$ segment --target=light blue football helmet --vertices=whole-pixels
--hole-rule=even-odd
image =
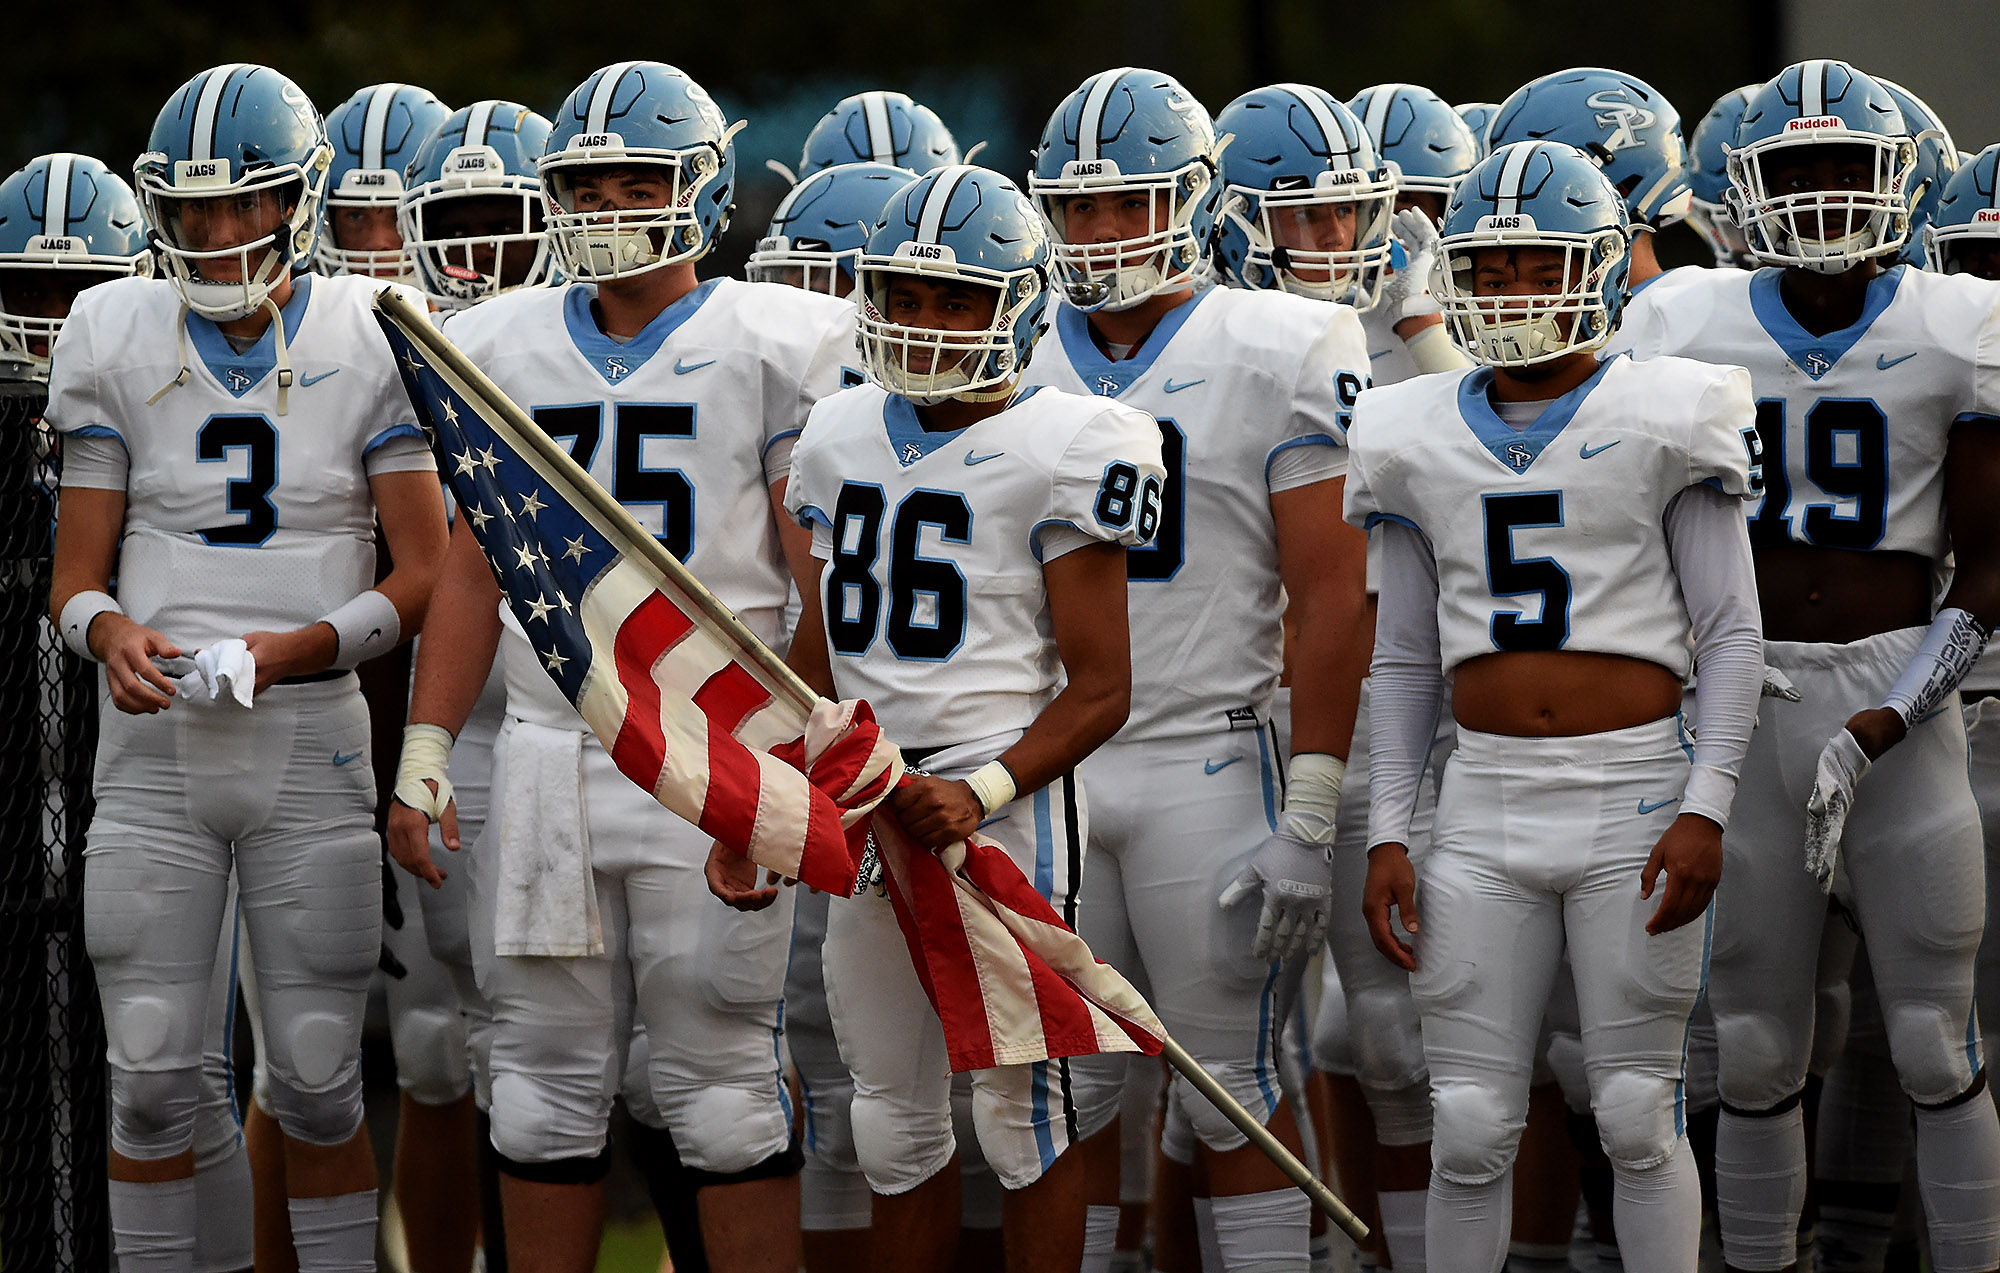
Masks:
[[[1008,396],[1044,327],[1053,253],[1044,222],[1026,196],[1002,174],[970,165],[953,165],[919,178],[892,196],[870,234],[858,264],[861,357],[868,376],[887,390],[923,405],[954,398],[993,400]],[[934,282],[971,284],[995,291],[992,319],[983,330],[960,332],[895,323],[890,293],[898,279],[912,276]]]
[[[1725,200],[1730,187],[1726,157],[1749,99],[1761,86],[1753,84],[1729,91],[1717,100],[1696,127],[1691,139],[1688,168],[1691,194],[1688,222],[1712,249],[1717,267],[1756,268],[1757,261],[1749,254],[1747,240],[1732,218]]]
[[[1217,132],[1204,106],[1173,77],[1157,71],[1123,67],[1092,75],[1064,99],[1048,120],[1035,153],[1028,189],[1050,225],[1057,275],[1071,304],[1086,311],[1128,309],[1159,293],[1192,285],[1209,248],[1222,193]],[[1066,228],[1068,211],[1077,199],[1109,204],[1129,198],[1146,200],[1151,214],[1147,233],[1073,243]]]
[[[1688,211],[1691,195],[1686,152],[1677,111],[1661,94],[1636,76],[1601,68],[1575,68],[1542,76],[1510,94],[1494,117],[1488,134],[1492,150],[1522,140],[1551,140],[1569,143],[1598,158],[1614,187],[1625,198],[1633,221],[1657,228],[1681,219]]]
[[[855,266],[871,232],[891,197],[919,176],[915,171],[880,163],[850,163],[822,169],[801,180],[782,200],[773,214],[768,234],[759,241],[746,266],[746,278],[753,282],[784,283],[835,296],[850,296],[855,285]]]
[[[1932,219],[1946,185],[1961,163],[1959,151],[1941,118],[1926,103],[1895,82],[1877,76],[1876,80],[1895,100],[1917,145],[1917,159],[1907,187],[1912,216],[1909,234],[1898,256],[1903,262],[1924,269],[1926,262],[1925,231]]]
[[[327,275],[352,274],[413,282],[417,267],[412,253],[405,249],[345,249],[338,245],[342,210],[380,208],[394,216],[403,190],[403,176],[423,141],[444,123],[451,111],[427,90],[410,84],[382,83],[361,89],[326,116],[326,129],[335,154],[329,174],[327,226],[318,248],[317,269]]]
[[[1299,84],[1281,84],[1247,92],[1225,107],[1216,120],[1218,131],[1233,138],[1223,156],[1221,173],[1224,195],[1216,230],[1215,255],[1227,280],[1240,287],[1276,289],[1367,309],[1378,301],[1389,260],[1396,185],[1355,116],[1323,89]],[[1344,225],[1346,245],[1335,246]]]
[[[867,162],[901,167],[921,173],[961,162],[961,151],[953,136],[934,111],[903,93],[875,90],[844,97],[815,124],[805,140],[798,170],[800,179],[832,166]]]
[[[142,217],[131,187],[96,158],[70,153],[55,153],[37,157],[0,182],[0,360],[27,364],[39,378],[47,375],[50,348],[66,317],[68,301],[84,288],[120,277],[151,274],[151,260]]]
[[[1791,65],[1751,96],[1727,157],[1730,208],[1755,258],[1765,264],[1796,267],[1823,273],[1841,273],[1871,258],[1898,255],[1910,234],[1911,214],[1907,194],[1919,149],[1893,96],[1875,80],[1841,60],[1817,59]],[[1800,152],[1821,146],[1847,146],[1870,161],[1873,171],[1867,188],[1789,192],[1773,184],[1771,172],[1801,158]]]
[[[417,283],[442,309],[464,308],[516,288],[540,285],[548,281],[552,255],[543,227],[542,192],[535,165],[550,134],[550,121],[518,103],[488,99],[453,112],[417,149],[407,169],[399,209],[399,224],[405,248],[415,260]],[[452,223],[471,200],[505,201],[508,206],[473,232]]]
[[[600,281],[631,276],[704,256],[726,226],[732,203],[735,156],[732,138],[743,124],[728,125],[720,108],[701,86],[679,69],[659,62],[627,61],[601,68],[571,92],[559,110],[539,168],[550,215],[549,229],[565,276],[581,281]],[[576,183],[591,170],[636,166],[658,168],[669,183],[663,206],[599,211],[577,208]]]
[[[320,229],[332,153],[319,112],[293,81],[268,67],[235,62],[200,72],[172,95],[158,114],[146,150],[135,163],[137,193],[157,255],[190,311],[216,321],[231,321],[258,309],[288,276],[311,268]],[[246,212],[272,227],[260,233],[243,222]],[[219,200],[228,200],[229,218],[218,223]],[[228,244],[217,239],[246,237],[245,241]]]
[[[1481,159],[1490,151],[1488,139],[1491,120],[1499,108],[1499,104],[1491,102],[1468,102],[1455,105],[1453,109],[1467,125],[1473,134],[1478,145]]]
[[[1990,145],[1957,168],[1949,180],[1925,231],[1928,269],[1945,274],[1969,272],[1960,251],[1975,244],[2000,244],[2000,144]]]
[[[1432,194],[1447,202],[1460,179],[1479,161],[1482,146],[1473,131],[1451,106],[1431,90],[1411,84],[1387,83],[1365,88],[1347,102],[1347,106],[1362,123],[1379,157],[1394,170],[1399,192]]]
[[[1523,367],[1601,346],[1614,331],[1624,304],[1632,231],[1627,204],[1592,155],[1561,142],[1516,142],[1501,147],[1467,174],[1449,208],[1441,231],[1438,268],[1433,288],[1454,341],[1474,360],[1488,366]],[[1552,248],[1564,252],[1566,287],[1547,296],[1478,296],[1475,286],[1475,263],[1481,249]]]

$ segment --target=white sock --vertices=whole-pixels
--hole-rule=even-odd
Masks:
[[[1624,1264],[1636,1273],[1686,1273],[1698,1264],[1702,1208],[1699,1183],[1691,1148],[1683,1136],[1665,1161],[1641,1171],[1613,1162],[1613,1215],[1621,1251],[1631,1251]]]
[[[1392,1266],[1399,1273],[1426,1273],[1425,1229],[1428,1195],[1426,1190],[1379,1191],[1378,1198],[1382,1231]]]
[[[1211,1200],[1215,1238],[1225,1273],[1307,1273],[1310,1203],[1299,1190],[1288,1188],[1264,1193],[1216,1197]]]
[[[377,1221],[377,1194],[372,1190],[337,1196],[287,1199],[294,1247],[298,1257],[300,1273],[376,1273],[375,1252]]]
[[[1204,1273],[1222,1273],[1223,1267],[1221,1254],[1217,1242],[1216,1225],[1212,1199],[1198,1196],[1191,1199],[1200,1251],[1201,1263]]]
[[[1932,1267],[1939,1273],[1964,1273],[1969,1270],[1991,1270],[2000,1264],[2000,1124],[1993,1101],[1982,1092],[1948,1109],[1916,1109],[1918,1183],[1929,1227]]]
[[[1716,1155],[1718,1210],[1726,1261],[1730,1267],[1746,1270],[1782,1270],[1796,1261],[1796,1234],[1806,1187],[1803,1111],[1796,1105],[1784,1114],[1767,1117],[1746,1117],[1724,1108],[1719,1119]]]
[[[194,1179],[144,1183],[109,1180],[108,1193],[115,1251],[121,1273],[189,1273],[192,1267],[196,1222]]]
[[[252,1178],[242,1138],[237,1136],[232,1148],[197,1168],[194,1180],[196,1222],[193,1273],[234,1273],[251,1268],[254,1261]]]
[[[1114,1251],[1120,1211],[1116,1206],[1091,1205],[1086,1208],[1083,1255],[1079,1273],[1109,1273],[1111,1261]]]
[[[1457,1273],[1498,1273],[1505,1259],[1512,1220],[1512,1171],[1494,1181],[1479,1185],[1459,1185],[1434,1174],[1430,1182],[1426,1212],[1426,1258],[1436,1258],[1441,1269]]]

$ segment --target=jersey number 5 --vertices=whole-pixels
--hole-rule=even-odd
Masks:
[[[1540,617],[1525,620],[1520,611],[1494,611],[1489,628],[1496,650],[1512,652],[1561,649],[1567,639],[1572,588],[1569,575],[1549,557],[1520,558],[1514,554],[1513,531],[1524,528],[1556,528],[1564,524],[1561,492],[1548,491],[1511,494],[1494,494],[1483,497],[1485,540],[1489,590],[1496,597],[1540,596]]]
[[[888,643],[898,659],[939,662],[949,659],[964,642],[968,588],[963,573],[951,561],[923,556],[919,551],[924,526],[935,527],[943,544],[968,544],[972,513],[962,493],[918,489],[903,497],[891,524],[888,570],[889,613],[886,624]],[[824,575],[823,597],[830,643],[836,654],[859,657],[870,648],[881,625],[882,589],[873,572],[881,553],[880,537],[886,511],[886,493],[877,485],[849,482],[842,487],[833,520],[833,557]]]

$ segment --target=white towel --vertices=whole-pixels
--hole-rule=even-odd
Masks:
[[[501,956],[600,956],[605,950],[580,795],[582,733],[536,725],[516,719],[504,733],[506,784],[501,792],[494,949]]]
[[[230,638],[198,651],[191,657],[184,656],[171,659],[155,658],[154,663],[164,673],[176,680],[178,696],[196,702],[235,702],[245,709],[251,708],[255,681],[255,660],[242,639]]]

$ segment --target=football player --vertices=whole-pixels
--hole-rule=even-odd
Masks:
[[[1252,91],[1223,109],[1217,130],[1235,137],[1221,162],[1225,197],[1217,243],[1225,277],[1236,286],[1293,290],[1362,308],[1362,325],[1374,337],[1377,303],[1393,284],[1417,283],[1416,295],[1429,302],[1427,248],[1404,256],[1404,267],[1390,274],[1390,215],[1397,196],[1394,173],[1378,165],[1368,134],[1352,113],[1319,89],[1287,85]],[[1353,1048],[1334,1088],[1335,1100],[1361,1092],[1380,1145],[1366,1160],[1344,1162],[1343,1178],[1359,1177],[1359,1192],[1380,1191],[1383,1236],[1398,1267],[1422,1266],[1423,1200],[1429,1173],[1430,1106],[1408,975],[1377,956],[1357,906],[1335,904],[1328,926],[1344,1011],[1325,1014],[1328,1030],[1343,1022],[1367,1046]],[[1365,873],[1366,762],[1364,729],[1367,690],[1364,682],[1333,851],[1336,895],[1358,898]],[[1430,343],[1411,347],[1442,355],[1447,367],[1466,365],[1435,314],[1403,321],[1422,324]],[[1415,90],[1402,90],[1398,109],[1377,111],[1378,120],[1400,124],[1426,102]],[[1374,358],[1371,367],[1397,381],[1414,372],[1410,357]],[[1419,207],[1395,215],[1415,222],[1422,242],[1435,243],[1435,226]],[[1366,99],[1381,103],[1399,95],[1386,86]],[[1329,1038],[1319,1050],[1331,1059],[1339,1050]],[[1400,346],[1386,324],[1378,331]]]
[[[937,850],[979,830],[1008,853],[1044,899],[1073,924],[1088,824],[1074,768],[1123,722],[1130,698],[1130,654],[1123,606],[1125,545],[1143,544],[1163,519],[1160,432],[1151,418],[1121,405],[1021,383],[1021,369],[1042,330],[1049,289],[1051,246],[1032,204],[1000,174],[960,164],[935,171],[891,198],[859,262],[861,360],[871,381],[816,406],[794,456],[787,505],[811,531],[821,577],[811,582],[789,661],[821,694],[867,698],[916,770],[891,799],[892,811],[920,844]],[[939,1273],[955,1266],[960,1190],[943,1033],[921,987],[887,896],[866,890],[830,908],[824,951],[827,1001],[841,1053],[853,1074],[852,1127],[857,1154],[874,1194],[874,1268]],[[1082,1168],[1068,1059],[975,1071],[972,1119],[983,1156],[1008,1192],[1003,1207],[1005,1262],[1011,1273],[1078,1267],[1083,1241]]]
[[[1282,291],[1195,287],[1224,198],[1216,130],[1203,106],[1169,75],[1125,67],[1093,75],[1063,100],[1046,123],[1029,187],[1053,230],[1055,270],[1065,299],[1027,371],[1027,383],[1113,398],[1156,416],[1168,474],[1157,538],[1127,554],[1134,676],[1131,718],[1081,769],[1095,812],[1078,928],[1099,957],[1149,985],[1169,1030],[1242,1103],[1297,1149],[1296,1113],[1281,1099],[1274,1053],[1277,960],[1310,956],[1325,932],[1333,878],[1328,853],[1365,655],[1362,539],[1339,521],[1345,416],[1368,379],[1365,341],[1352,308]],[[1234,205],[1237,265],[1329,299],[1372,289],[1380,275],[1389,188],[1352,123],[1332,116],[1324,93],[1281,89],[1269,102],[1322,132],[1320,171],[1356,174],[1367,197],[1345,209],[1289,193],[1273,205]],[[1196,1206],[1228,1269],[1307,1267],[1307,1205],[1273,1165],[1182,1079],[1174,1080],[1198,1143],[1194,1166],[1209,1198]],[[1109,1258],[1119,1203],[1119,1104],[1125,1058],[1082,1058],[1076,1065],[1078,1128],[1091,1156],[1091,1258]],[[1271,731],[1282,650],[1281,591],[1298,621],[1289,774]],[[1275,239],[1344,218],[1354,212],[1348,239]]]
[[[94,158],[68,152],[35,157],[0,183],[0,367],[12,366],[13,378],[47,379],[52,345],[79,293],[93,285],[129,276],[151,274],[152,262],[138,205],[129,185]]]
[[[926,173],[960,161],[960,150],[951,133],[934,111],[899,92],[874,90],[843,97],[811,129],[804,143],[796,176],[800,181],[828,167],[857,163],[880,163]]]
[[[1897,259],[1921,269],[1926,266],[1925,234],[1947,184],[1961,162],[1961,156],[1941,118],[1927,104],[1899,84],[1877,76],[1876,81],[1894,99],[1903,116],[1906,129],[1917,143],[1918,155],[1905,192],[1911,207],[1911,227]]]
[[[1728,190],[1727,153],[1749,98],[1762,85],[1752,83],[1720,96],[1696,127],[1690,139],[1687,169],[1691,195],[1687,221],[1711,248],[1716,268],[1756,269],[1757,265],[1740,228],[1736,226],[1725,203]]]
[[[1632,240],[1628,286],[1635,294],[1663,272],[1655,253],[1652,234],[1689,214],[1691,195],[1687,159],[1677,111],[1663,96],[1639,78],[1612,70],[1577,68],[1545,75],[1516,90],[1501,105],[1490,123],[1488,138],[1492,150],[1520,140],[1553,140],[1577,146],[1596,158],[1627,205],[1633,223],[1643,230]]]
[[[484,100],[455,112],[421,142],[405,173],[405,187],[398,204],[398,222],[406,250],[414,262],[418,283],[438,309],[459,309],[512,290],[546,283],[551,266],[550,239],[544,232],[544,212],[535,167],[550,134],[550,121],[525,107],[507,101]]]
[[[1484,157],[1490,150],[1488,139],[1489,128],[1493,115],[1499,110],[1499,104],[1491,102],[1468,102],[1455,105],[1454,110],[1473,133],[1479,145],[1480,157]]]
[[[1686,1026],[1700,987],[1707,924],[1735,776],[1754,720],[1761,668],[1741,500],[1752,492],[1752,412],[1746,375],[1685,360],[1596,360],[1620,313],[1631,234],[1623,199],[1588,155],[1558,142],[1500,146],[1462,182],[1442,229],[1441,299],[1454,339],[1480,367],[1364,393],[1350,433],[1349,521],[1383,526],[1383,573],[1372,676],[1369,865],[1364,904],[1378,950],[1411,973],[1434,1095],[1433,1171],[1426,1215],[1428,1267],[1487,1273],[1507,1258],[1512,1164],[1545,1006],[1566,947],[1572,953],[1589,1090],[1616,1179],[1615,1209],[1628,1267],[1684,1271],[1696,1264],[1701,1198],[1678,1107]],[[1420,894],[1406,845],[1446,675],[1452,676],[1458,747],[1445,768]],[[1700,671],[1693,749],[1687,749],[1678,713],[1691,664]]]
[[[791,921],[790,892],[762,914],[738,915],[714,903],[702,881],[708,841],[624,778],[549,677],[534,636],[497,605],[498,591],[468,524],[500,510],[465,508],[440,587],[440,626],[421,650],[390,836],[397,861],[435,884],[425,822],[441,810],[452,731],[467,717],[497,650],[507,677],[507,714],[491,780],[495,794],[474,876],[473,951],[494,1010],[491,1137],[500,1156],[509,1259],[529,1267],[589,1268],[601,1236],[607,1124],[637,1020],[646,1028],[650,1093],[700,1191],[701,1226],[712,1268],[791,1273],[799,1265],[797,1155],[774,1048]],[[695,275],[726,219],[734,179],[733,131],[705,90],[680,71],[657,62],[620,62],[590,75],[563,103],[538,168],[565,288],[516,290],[448,319],[443,330],[768,642],[775,642],[795,563],[803,577],[808,538],[777,513],[790,446],[812,401],[836,389],[843,351],[853,347],[852,306],[825,296]],[[496,911],[526,846],[552,837],[575,858],[601,915],[601,953],[537,954],[591,950],[590,934],[500,930]]]
[[[1910,228],[1909,179],[1920,149],[1890,92],[1844,62],[1817,60],[1793,65],[1752,95],[1729,153],[1732,210],[1753,255],[1770,267],[1746,274],[1714,270],[1635,302],[1627,320],[1635,355],[1676,354],[1748,367],[1756,394],[1766,490],[1750,522],[1770,664],[1793,682],[1801,701],[1765,705],[1725,846],[1729,884],[1718,903],[1710,996],[1720,1036],[1719,1204],[1726,1261],[1735,1270],[1776,1270],[1792,1265],[1805,1169],[1801,1098],[1814,1030],[1812,988],[1829,887],[1859,923],[1902,1086],[1916,1107],[1918,1177],[1939,1270],[1990,1269],[2000,1262],[2000,1135],[1991,1101],[1975,1098],[1986,1081],[1973,1014],[1974,964],[1985,910],[1979,811],[1969,786],[1957,690],[2000,612],[2000,553],[1993,539],[1994,457],[2000,453],[2000,292],[1978,279],[1932,275],[1895,264]],[[1947,591],[1933,604],[1946,558],[1956,560]]]
[[[759,240],[745,267],[748,281],[779,283],[842,298],[851,296],[855,286],[855,266],[875,222],[889,198],[920,174],[909,169],[872,161],[847,163],[823,168],[801,179],[776,207],[766,235]]]
[[[385,83],[362,88],[327,115],[326,125],[335,156],[330,172],[326,231],[319,246],[316,268],[325,275],[352,273],[414,284],[416,263],[402,241],[397,214],[405,173],[420,146],[451,113],[430,91],[409,84]]]
[[[168,99],[136,168],[141,206],[168,280],[122,280],[81,294],[55,345],[49,418],[67,439],[51,611],[70,647],[105,664],[109,709],[103,712],[86,887],[86,930],[106,1015],[112,1094],[111,1195],[115,1244],[126,1269],[187,1270],[195,1246],[193,1129],[201,1088],[202,1030],[232,865],[260,978],[269,1105],[284,1130],[288,1207],[302,1270],[372,1268],[376,1212],[374,1164],[362,1118],[359,1042],[363,1005],[380,944],[380,870],[366,712],[351,669],[420,626],[444,545],[437,477],[369,309],[369,282],[309,277],[332,154],[318,114],[294,83],[266,67],[234,63],[202,72]],[[376,518],[396,564],[372,589]]]

